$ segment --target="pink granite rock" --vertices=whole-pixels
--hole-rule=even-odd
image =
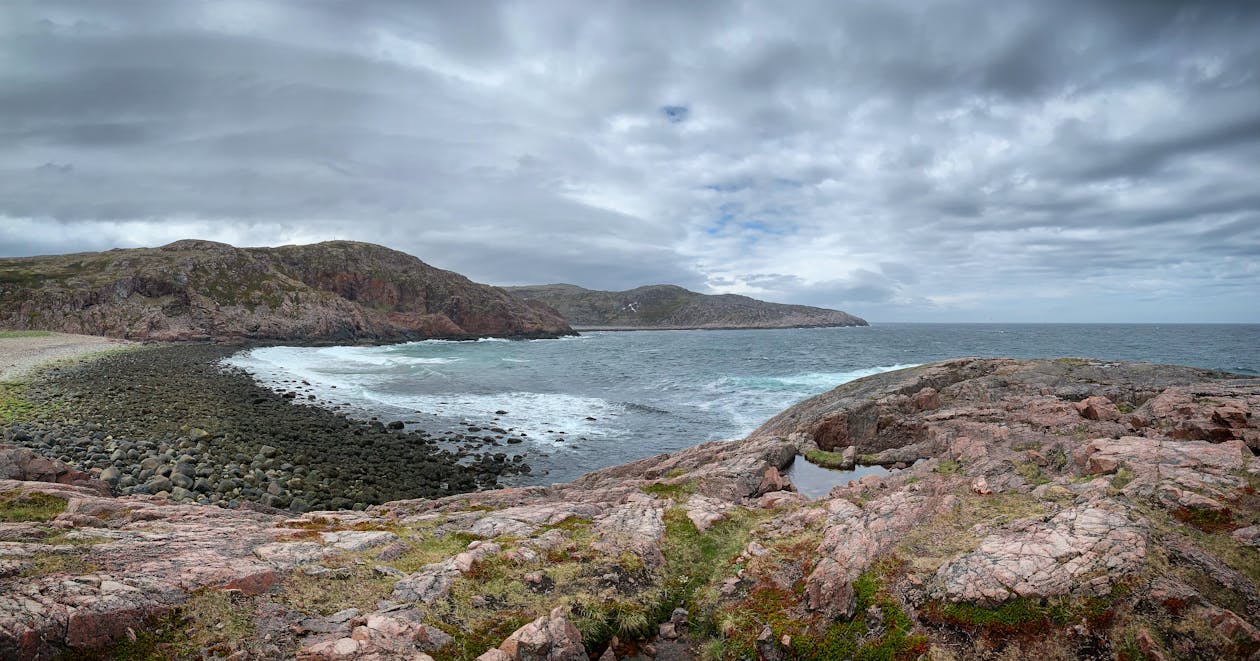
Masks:
[[[1087,595],[1104,594],[1122,577],[1139,569],[1145,557],[1147,528],[1143,524],[1133,521],[1123,507],[1081,505],[1064,511],[1046,521],[1032,520],[1019,521],[984,539],[977,550],[953,559],[938,570],[934,594],[948,601],[995,605],[1016,597],[1040,598],[1070,594]]]
[[[540,617],[512,634],[498,647],[512,661],[588,661],[588,656],[582,644],[581,635],[576,628],[567,618],[562,608],[555,608],[548,616]]]

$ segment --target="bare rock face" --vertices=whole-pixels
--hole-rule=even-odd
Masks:
[[[950,561],[938,571],[939,586],[935,594],[948,601],[995,605],[1017,597],[1041,598],[1071,594],[1091,596],[1105,594],[1120,580],[1138,569],[1145,557],[1147,529],[1144,524],[1131,521],[1129,513],[1120,508],[1105,503],[1097,506],[1084,505],[1065,510],[1047,521],[1026,520],[1015,523],[998,533],[986,537],[977,550]]]
[[[573,333],[561,316],[543,304],[528,304],[498,288],[474,283],[455,273],[434,268],[409,255],[372,244],[341,241],[274,248],[238,248],[212,241],[178,241],[163,247],[43,257],[0,259],[0,326],[152,340],[219,340],[264,339],[311,342],[390,341],[430,338],[511,337],[551,337]]]

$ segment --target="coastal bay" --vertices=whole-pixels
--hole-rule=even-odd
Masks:
[[[451,433],[432,435],[420,428],[404,430],[401,422],[349,418],[313,404],[298,381],[276,388],[263,388],[242,372],[219,363],[241,347],[206,344],[127,345],[124,350],[63,363],[29,375],[25,383],[7,386],[28,403],[7,422],[3,438],[102,477],[119,493],[166,495],[182,501],[235,506],[245,503],[292,510],[357,508],[403,498],[434,497],[494,486],[498,477],[530,470],[519,453],[507,453],[505,444],[491,438]],[[9,356],[9,340],[0,340],[0,349]]]

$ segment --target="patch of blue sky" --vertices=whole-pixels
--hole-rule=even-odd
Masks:
[[[689,113],[689,107],[678,105],[669,105],[661,107],[661,111],[670,123],[679,123],[685,120]]]

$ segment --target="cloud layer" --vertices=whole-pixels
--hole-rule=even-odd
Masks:
[[[564,282],[614,290],[658,282],[845,309],[873,320],[1044,321],[1260,321],[1260,6],[1252,2],[800,2],[781,9],[766,3],[331,2],[34,0],[7,3],[0,36],[0,256],[156,245],[193,235],[247,246],[350,238],[386,244],[481,281],[503,284]]]

